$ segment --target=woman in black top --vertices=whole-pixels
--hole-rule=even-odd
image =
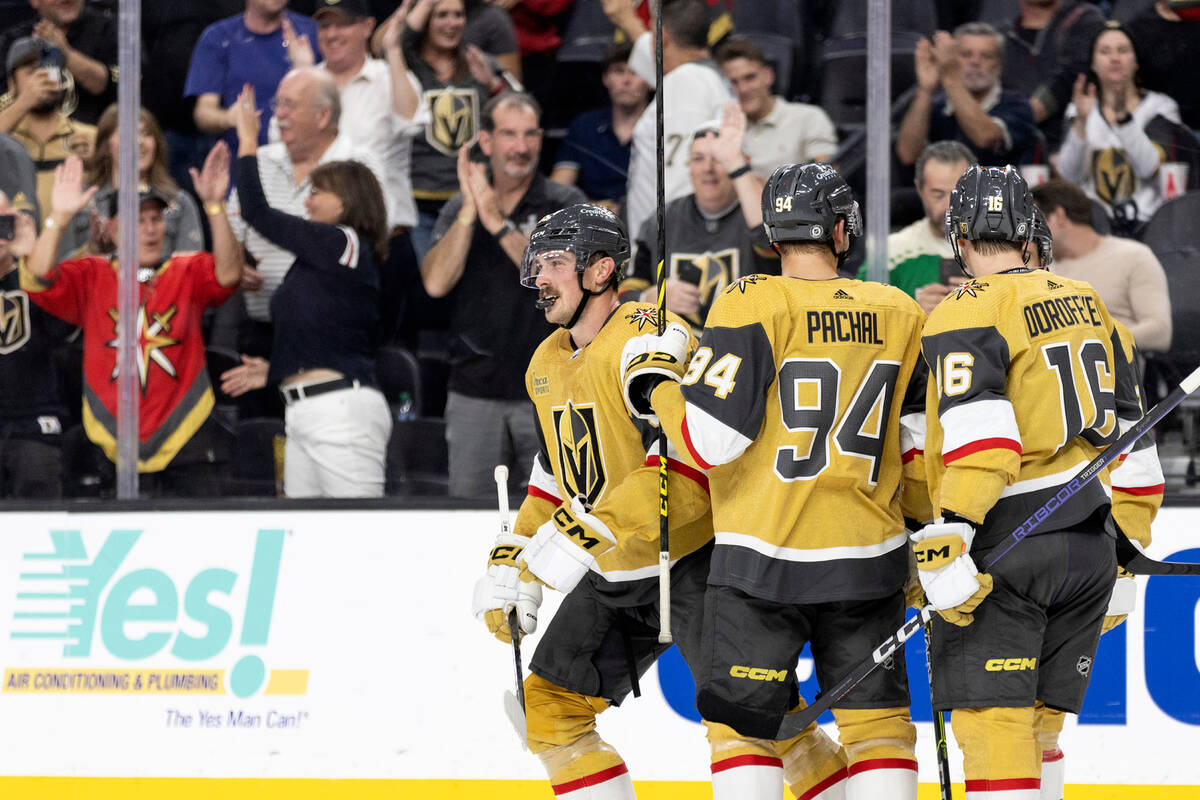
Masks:
[[[474,143],[479,130],[480,113],[489,96],[519,86],[507,76],[495,58],[463,40],[467,17],[463,0],[407,0],[389,19],[381,40],[394,87],[407,85],[410,70],[421,88],[411,156],[412,191],[418,210],[418,224],[411,235],[418,259],[423,258],[430,245],[433,228],[442,205],[458,191],[457,157],[460,147]]]
[[[271,361],[244,356],[244,364],[223,374],[221,387],[231,395],[277,383],[286,403],[285,494],[290,497],[370,497],[383,495],[386,445],[391,432],[391,414],[377,383],[375,358],[380,332],[378,265],[386,258],[388,228],[382,190],[369,168],[355,161],[335,161],[320,165],[310,174],[311,190],[305,202],[308,220],[270,208],[262,191],[256,155],[259,124],[252,88],[247,85],[235,105],[239,146],[236,179],[242,218],[265,238],[297,255],[270,303],[274,332]]]

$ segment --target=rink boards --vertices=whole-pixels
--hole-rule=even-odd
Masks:
[[[137,797],[552,798],[537,760],[522,750],[502,711],[501,696],[513,683],[512,650],[491,639],[469,613],[471,590],[497,526],[495,512],[250,512],[83,514],[0,514],[0,791],[3,797]],[[1138,612],[1102,641],[1084,714],[1063,733],[1071,798],[1198,798],[1200,790],[1200,578],[1141,577]],[[643,697],[601,717],[600,731],[626,758],[642,799],[707,797],[708,750],[691,705],[692,687],[680,660],[672,653],[642,681]],[[922,642],[918,636],[907,648],[924,797],[937,796]],[[1200,509],[1165,509],[1155,524],[1154,557],[1200,562]],[[816,692],[807,657],[798,666],[806,696]],[[549,621],[557,599],[550,592],[541,619]],[[538,637],[523,646],[526,663]],[[962,777],[952,744],[955,779]]]

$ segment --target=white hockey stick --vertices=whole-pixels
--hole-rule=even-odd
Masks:
[[[519,738],[522,748],[526,748],[525,694],[524,693],[522,660],[520,648],[520,631],[516,607],[508,611],[507,618],[514,659],[516,693],[506,691],[504,698],[504,710]],[[507,483],[508,477],[508,470],[506,465],[496,465],[494,472],[496,485],[501,535],[507,535],[511,530]]]

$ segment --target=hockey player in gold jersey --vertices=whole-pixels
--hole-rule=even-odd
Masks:
[[[1130,461],[1128,455],[1110,473],[1114,521],[1128,538],[1144,549],[1150,545],[1150,525],[1162,501],[1164,480],[1153,439],[1147,435],[1135,443]],[[1038,744],[1041,750],[1040,800],[1063,800],[1066,769],[1065,756],[1059,745],[1059,738],[1065,722],[1065,712],[1038,702],[1035,706],[1035,721]],[[1120,624],[1136,607],[1137,588],[1133,576],[1119,568],[1102,627],[1104,633]],[[1033,210],[1033,235],[1040,267],[1050,271],[1053,263],[1053,237],[1040,208],[1035,204]],[[1114,318],[1113,323],[1127,362],[1134,368],[1140,363],[1135,350],[1133,334],[1119,321]],[[1136,392],[1141,397],[1141,379],[1135,370]],[[1138,405],[1144,412],[1144,403]]]
[[[512,534],[496,542],[486,575],[476,584],[475,613],[501,640],[509,640],[505,617],[510,607],[517,608],[523,632],[533,632],[540,592],[534,579],[567,594],[534,653],[525,685],[528,746],[541,760],[560,800],[630,800],[635,794],[623,758],[595,733],[595,715],[625,698],[637,677],[668,647],[658,643],[658,449],[652,425],[629,416],[620,390],[618,357],[628,340],[656,327],[656,309],[648,304],[618,303],[616,287],[629,256],[629,243],[620,219],[600,206],[574,205],[543,218],[533,233],[522,265],[522,283],[538,290],[538,304],[549,321],[562,327],[538,346],[525,376],[542,443]],[[712,545],[707,475],[668,450],[673,630],[684,658],[694,664],[699,644],[699,622]],[[804,739],[803,746],[837,764],[840,749],[820,731]],[[796,787],[805,792],[822,777],[806,772]]]
[[[681,384],[644,370],[681,354],[682,342],[670,335],[632,340],[623,359],[623,382],[634,414],[656,413],[671,441],[709,471],[716,540],[705,608],[697,707],[710,723],[710,740],[729,754],[726,763],[714,764],[714,796],[717,800],[778,798],[794,741],[771,742],[783,718],[798,703],[797,657],[810,642],[819,683],[835,682],[903,622],[909,553],[905,521],[931,518],[922,465],[924,379],[919,349],[924,313],[911,297],[892,287],[838,277],[837,270],[862,222],[846,181],[826,164],[780,166],[763,189],[762,202],[768,237],[781,253],[783,276],[750,275],[731,284],[713,304],[700,344]],[[832,708],[848,763],[843,793],[851,800],[916,798],[917,768],[903,651]],[[825,796],[819,787],[805,798]]]
[[[1105,530],[1110,511],[1109,487],[1128,491],[1128,523],[1147,528],[1154,489],[1145,482],[1158,469],[1152,448],[1134,449],[1119,468],[1075,494],[984,575],[975,566],[1141,414],[1131,358],[1101,300],[1090,286],[1028,265],[1034,250],[1034,205],[1026,185],[1015,169],[970,167],[956,184],[947,216],[947,235],[961,267],[971,279],[934,309],[926,325],[921,346],[931,372],[927,397],[926,465],[931,496],[940,518],[912,536],[922,587],[942,618],[934,620],[932,646],[934,708],[953,709],[951,724],[963,753],[967,800],[1039,800],[1044,749],[1055,740],[1063,712],[1079,713],[1117,571],[1113,539]]]

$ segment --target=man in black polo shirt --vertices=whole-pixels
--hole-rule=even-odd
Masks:
[[[467,146],[460,150],[458,168],[460,192],[445,203],[434,228],[433,245],[421,264],[422,281],[430,297],[451,297],[449,392],[445,412],[449,450],[450,494],[456,496],[487,496],[494,488],[493,469],[498,464],[509,464],[513,473],[527,479],[539,441],[524,384],[524,371],[537,345],[553,330],[517,279],[528,235],[541,217],[572,204],[587,202],[581,190],[552,183],[536,171],[542,142],[541,109],[530,95],[506,91],[491,100],[483,110],[479,144],[491,167],[469,162]]]
[[[66,413],[51,354],[74,328],[35,306],[20,287],[17,263],[10,248],[17,238],[24,251],[29,249],[36,234],[32,216],[15,208],[4,193],[0,191],[0,497],[35,498],[58,498],[62,492],[61,434]]]
[[[93,126],[105,108],[116,99],[118,40],[116,21],[108,15],[85,5],[85,0],[29,0],[29,5],[39,14],[36,18],[12,26],[0,35],[0,57],[6,56],[11,45],[20,38],[36,36],[51,42],[65,54],[65,68],[72,74],[79,103],[71,117]]]

